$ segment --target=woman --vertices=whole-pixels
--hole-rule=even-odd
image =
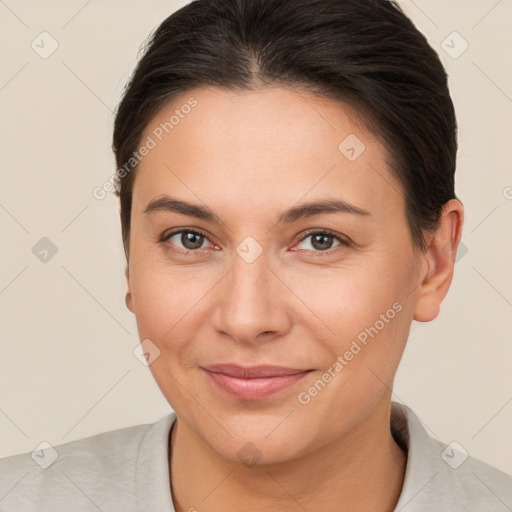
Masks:
[[[107,432],[51,449],[2,459],[1,510],[35,510],[282,511],[505,510],[512,507],[512,478],[469,456],[459,445],[446,445],[430,437],[410,409],[391,401],[393,381],[413,321],[433,321],[450,286],[463,223],[463,206],[455,196],[456,120],[444,70],[434,50],[394,3],[383,0],[200,0],[187,5],[165,20],[153,35],[118,108],[113,141],[124,246],[127,259],[127,307],[135,314],[143,354],[157,383],[175,412],[154,423]]]

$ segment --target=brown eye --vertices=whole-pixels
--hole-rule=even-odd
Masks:
[[[306,240],[310,239],[309,243],[304,247],[302,249],[315,252],[331,252],[330,250],[335,248],[341,245],[348,245],[348,243],[332,233],[323,231],[317,232],[311,232],[301,239],[300,243],[304,243]]]
[[[176,231],[165,236],[161,241],[170,241],[172,245],[176,245],[179,249],[183,249],[192,251],[203,248],[203,243],[207,240],[206,236],[198,232],[191,230],[183,230],[179,231]]]

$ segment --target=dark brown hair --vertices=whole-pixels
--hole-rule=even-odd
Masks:
[[[436,228],[444,204],[455,196],[454,185],[457,145],[457,124],[444,69],[437,54],[394,1],[384,0],[195,0],[166,18],[149,38],[144,52],[117,108],[113,137],[113,148],[117,162],[116,194],[120,197],[122,230],[125,252],[128,259],[132,194],[136,165],[127,173],[127,164],[136,152],[145,128],[158,110],[178,95],[198,87],[213,86],[241,92],[271,85],[282,85],[340,100],[356,110],[367,127],[382,140],[389,156],[388,164],[401,186],[406,205],[408,221],[413,241],[421,249],[425,249],[424,232]]]

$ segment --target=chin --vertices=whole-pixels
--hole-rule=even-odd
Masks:
[[[249,467],[270,464],[284,463],[314,449],[313,445],[320,441],[314,435],[315,429],[311,427],[310,423],[295,424],[291,417],[287,418],[289,411],[278,415],[247,415],[241,414],[228,417],[213,414],[233,437],[228,436],[224,429],[215,424],[198,422],[194,430],[219,456],[230,461],[243,464]],[[211,427],[206,430],[205,425]]]
[[[246,440],[234,440],[230,443],[211,447],[222,457],[230,461],[241,464],[247,467],[261,467],[266,465],[281,464],[289,461],[298,457],[300,453],[307,450],[301,450],[301,446],[297,444],[301,440],[297,439],[290,439],[290,436],[286,436],[288,441],[285,445],[282,438],[277,437],[272,441],[265,439],[252,441]]]

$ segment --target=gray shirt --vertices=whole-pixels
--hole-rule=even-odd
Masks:
[[[168,462],[169,433],[177,416],[172,412],[155,423],[124,428],[95,435],[87,438],[0,459],[0,512],[75,512],[79,511],[126,512],[144,511],[175,512],[171,496]],[[392,402],[391,429],[396,440],[408,450],[406,473],[402,491],[395,512],[451,511],[512,512],[512,477],[468,455],[462,447],[456,443],[445,445],[431,437],[411,410],[406,406]]]

